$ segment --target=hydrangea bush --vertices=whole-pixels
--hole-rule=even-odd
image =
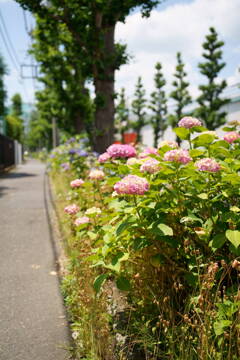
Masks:
[[[98,272],[93,284],[98,299],[105,290],[105,285],[114,280],[119,290],[126,294],[128,303],[126,310],[131,318],[128,331],[131,335],[128,339],[132,344],[136,343],[147,359],[238,359],[240,355],[239,340],[240,300],[239,285],[240,263],[240,175],[240,137],[237,127],[226,127],[224,138],[218,138],[215,133],[207,131],[198,119],[186,117],[179,122],[179,126],[175,131],[178,136],[189,143],[188,150],[179,148],[175,142],[165,142],[157,149],[148,149],[138,154],[131,145],[111,145],[90,168],[82,185],[76,189],[69,183],[69,188],[77,192],[75,203],[78,199],[79,212],[75,212],[75,205],[71,205],[66,212],[72,215],[68,218],[75,226],[73,232],[79,242],[87,239],[91,249],[83,261]],[[100,209],[92,215],[88,208],[88,202]],[[121,335],[126,335],[126,328]]]

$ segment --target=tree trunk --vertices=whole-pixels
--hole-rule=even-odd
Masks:
[[[107,147],[112,144],[114,136],[114,74],[115,70],[113,60],[114,62],[114,36],[115,26],[107,28],[104,34],[104,47],[101,52],[102,56],[100,56],[99,61],[102,65],[101,70],[99,64],[95,65],[94,78],[94,82],[96,99],[95,100],[96,106],[94,124],[95,124],[94,145],[94,150],[99,153],[105,152]]]
[[[84,129],[84,120],[80,111],[79,111],[75,114],[74,121],[74,129],[76,134],[80,134]]]

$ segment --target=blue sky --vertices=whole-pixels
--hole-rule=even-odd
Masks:
[[[116,90],[124,86],[130,100],[132,96],[137,77],[141,75],[148,94],[153,90],[154,65],[158,60],[162,63],[165,77],[168,83],[166,90],[171,91],[172,76],[176,62],[175,57],[177,50],[182,52],[191,85],[192,96],[198,96],[198,85],[204,81],[197,68],[198,62],[202,60],[201,55],[202,50],[201,45],[210,25],[215,27],[221,39],[225,40],[224,53],[224,59],[227,64],[220,76],[226,78],[230,85],[240,81],[238,69],[240,65],[240,28],[239,24],[240,0],[166,0],[163,4],[159,5],[157,9],[153,11],[149,19],[142,19],[138,11],[133,12],[128,18],[125,24],[118,24],[116,32],[117,40],[128,43],[128,51],[133,57],[131,63],[122,67],[116,74]],[[20,64],[31,64],[33,60],[27,53],[30,42],[30,38],[26,31],[23,11],[14,0],[0,0],[0,9]],[[34,89],[40,87],[36,80],[21,80],[19,64],[15,68],[10,59],[4,44],[0,36],[0,51],[8,65],[9,73],[6,77],[6,85],[9,99],[16,92],[20,92],[25,102],[34,102]],[[31,14],[26,13],[28,30],[34,23]]]

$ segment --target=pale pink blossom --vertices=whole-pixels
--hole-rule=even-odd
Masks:
[[[81,185],[85,182],[81,179],[76,179],[70,182],[70,186],[73,188],[77,188],[82,186]]]
[[[103,163],[107,161],[111,158],[109,154],[106,152],[102,154],[98,157],[98,159],[99,163]]]
[[[85,213],[87,215],[94,215],[101,214],[101,212],[102,212],[100,208],[96,207],[92,207],[92,208],[87,209]]]
[[[128,166],[132,166],[133,165],[138,164],[139,160],[137,158],[133,157],[131,158],[129,158],[126,163]]]
[[[232,143],[238,139],[239,137],[240,139],[240,137],[239,133],[238,133],[234,131],[230,132],[229,132],[225,134],[224,139],[226,141],[231,144]]]
[[[125,144],[113,144],[107,148],[107,152],[111,158],[127,158],[134,157],[136,156],[136,152],[135,148],[131,145]]]
[[[236,258],[232,263],[232,267],[236,269],[236,270],[240,270],[240,260],[239,262]]]
[[[138,157],[141,158],[145,158],[149,156],[151,154],[158,155],[158,150],[156,148],[152,147],[148,147],[144,149],[143,152],[140,153]]]
[[[114,190],[119,194],[133,194],[142,195],[147,191],[149,190],[149,185],[148,181],[144,178],[134,175],[128,175],[114,185]]]
[[[192,160],[192,159],[190,156],[188,151],[187,150],[179,149],[175,149],[177,150],[173,150],[167,151],[164,155],[164,161],[169,161],[176,162],[184,164],[186,164]]]
[[[142,172],[147,172],[151,174],[158,172],[160,168],[159,163],[160,162],[153,158],[151,158],[147,160],[141,165],[140,170]]]
[[[167,141],[162,141],[159,146],[159,148],[163,147],[164,146],[168,146],[172,148],[177,148],[179,147],[177,143],[178,142],[173,141],[169,141],[165,140]]]
[[[94,169],[92,170],[91,170],[89,174],[89,178],[92,180],[100,180],[104,179],[105,175],[105,174],[102,170]]]
[[[75,225],[77,226],[88,223],[90,222],[90,218],[86,216],[81,217],[77,218],[74,222]]]
[[[77,213],[77,211],[78,213],[80,209],[76,204],[72,204],[70,205],[69,205],[64,208],[64,212],[68,214],[73,215]]]
[[[202,126],[202,123],[196,118],[192,117],[188,116],[190,117],[184,117],[178,122],[178,126],[180,127],[183,127],[188,129],[196,126]]]
[[[220,163],[219,165],[214,159],[208,158],[203,158],[195,163],[195,165],[199,171],[217,172],[221,169]]]

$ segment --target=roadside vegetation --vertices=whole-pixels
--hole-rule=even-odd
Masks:
[[[239,340],[239,281],[240,259],[239,175],[240,163],[238,123],[224,128],[226,132],[223,138],[208,130],[196,118],[184,117],[175,131],[179,138],[189,143],[188,150],[182,149],[174,142],[164,142],[157,148],[137,149],[130,145],[113,144],[99,157],[90,152],[82,140],[74,139],[54,150],[51,155],[50,172],[55,188],[61,219],[67,229],[68,268],[63,283],[66,304],[71,315],[73,335],[76,341],[78,358],[94,359],[190,359],[213,360],[238,359],[240,355]]]

